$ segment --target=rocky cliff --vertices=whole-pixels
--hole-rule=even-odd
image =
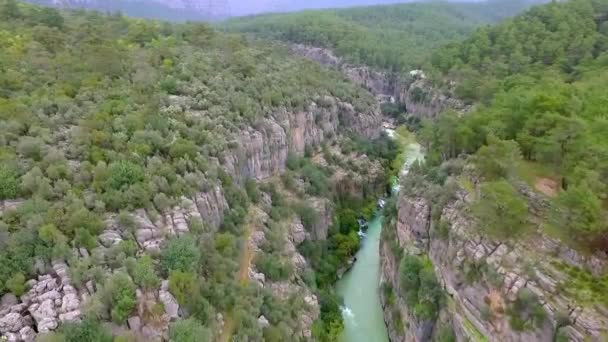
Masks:
[[[466,105],[446,92],[433,86],[420,70],[414,70],[404,75],[374,70],[366,66],[353,65],[344,62],[341,58],[334,55],[331,50],[298,44],[293,44],[290,49],[293,53],[321,64],[341,71],[348,79],[370,91],[381,102],[393,102],[397,103],[406,109],[407,113],[415,117],[424,118],[435,118],[443,109],[450,108],[461,111],[467,109]]]
[[[230,147],[217,158],[209,160],[214,167],[222,168],[236,180],[241,181],[250,178],[262,180],[279,175],[285,171],[288,152],[303,155],[306,148],[330,141],[345,133],[353,133],[372,138],[381,134],[381,116],[378,106],[365,113],[357,112],[352,105],[335,98],[326,97],[310,104],[305,110],[297,112],[282,110],[270,114],[255,125],[245,127],[232,135]],[[202,191],[195,192],[192,196],[175,199],[176,205],[162,212],[138,209],[128,215],[133,224],[132,228],[121,224],[114,213],[106,215],[105,229],[99,236],[99,246],[93,250],[73,249],[76,258],[104,263],[107,255],[123,241],[133,239],[140,254],[157,255],[166,239],[188,233],[193,221],[201,222],[206,232],[213,232],[221,225],[225,212],[229,207],[223,187],[217,184],[207,184]],[[38,277],[27,281],[28,292],[19,298],[9,294],[4,296],[0,305],[0,333],[10,341],[33,341],[37,333],[55,330],[62,322],[77,321],[81,319],[81,311],[89,298],[97,292],[96,284],[90,282],[81,286],[73,285],[68,274],[69,268],[63,260],[57,260],[50,268],[40,264]],[[145,338],[155,340],[166,338],[169,322],[179,318],[179,305],[167,289],[167,282],[163,281],[161,288],[147,293],[138,290],[138,303],[163,303],[164,311],[156,325],[148,325],[143,313],[136,313],[128,320],[128,329]],[[316,298],[298,275],[289,281],[278,283],[260,281],[261,286],[271,289],[279,298],[286,300],[296,295],[302,295],[305,303],[299,328],[299,337],[310,338],[312,322],[318,317],[318,304]],[[327,198],[312,198],[310,204],[319,214],[319,220],[315,222],[310,238],[326,239],[328,228],[332,221],[333,209]],[[292,234],[286,234],[286,254],[300,273],[307,267],[306,262],[294,247],[303,241],[297,228]],[[169,98],[167,110],[194,112],[189,106],[188,98],[173,96]],[[18,209],[21,201],[2,201],[0,205],[0,214]],[[104,271],[113,272],[111,265],[103,265]],[[123,330],[127,327],[112,326],[113,330]],[[267,319],[262,316],[260,325]]]
[[[474,200],[475,194],[459,188],[443,208],[438,219],[431,220],[430,204],[422,194],[402,195],[397,204],[398,216],[394,225],[386,227],[389,231],[381,246],[383,282],[392,292],[383,294],[384,310],[392,341],[434,341],[447,326],[460,341],[605,341],[608,333],[608,310],[603,302],[594,299],[593,291],[580,285],[580,278],[596,284],[605,280],[607,260],[599,256],[586,256],[539,232],[525,239],[514,241],[502,241],[488,238],[478,232],[476,223],[468,213],[469,204]],[[401,254],[410,254],[428,257],[432,263],[435,274],[445,293],[443,307],[434,320],[421,321],[403,301],[399,269]],[[519,185],[519,191],[528,200],[532,221],[539,217],[548,206],[544,198],[524,185]]]

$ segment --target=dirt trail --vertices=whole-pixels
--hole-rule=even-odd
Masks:
[[[254,206],[250,206],[244,227],[245,228],[244,235],[244,243],[239,260],[239,267],[236,277],[239,284],[245,286],[249,279],[249,268],[255,255],[255,251],[250,240],[253,234],[262,223],[261,215],[261,210]],[[224,315],[224,325],[219,340],[221,342],[229,342],[235,327],[235,322],[231,312],[226,312]]]

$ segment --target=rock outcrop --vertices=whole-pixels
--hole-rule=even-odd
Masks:
[[[603,303],[583,301],[577,292],[583,289],[573,288],[568,270],[575,267],[581,272],[604,274],[606,270],[606,260],[596,256],[584,256],[539,232],[529,239],[505,241],[493,240],[481,234],[476,228],[477,224],[469,215],[467,209],[474,196],[459,188],[454,198],[445,205],[441,213],[441,224],[449,229],[447,234],[438,232],[438,224],[431,222],[429,205],[423,197],[403,195],[398,204],[398,221],[395,228],[395,242],[383,240],[381,245],[383,282],[390,284],[395,298],[383,297],[385,319],[388,324],[391,341],[432,341],[437,338],[438,326],[450,327],[458,341],[554,341],[558,334],[570,341],[605,341],[608,331],[608,310]],[[428,256],[434,267],[436,277],[446,293],[445,303],[435,321],[420,321],[400,296],[399,261],[400,252]],[[514,324],[513,317],[521,318],[526,316],[516,311],[514,304],[524,296],[529,299],[541,319],[518,328]],[[522,186],[519,190],[530,202],[532,216],[545,206],[544,199]],[[407,328],[402,330],[403,324],[407,324]]]
[[[404,107],[410,115],[421,118],[435,118],[438,113],[447,108],[463,111],[468,108],[463,102],[437,88],[419,71],[415,70],[406,75],[402,75],[374,70],[366,66],[348,64],[339,57],[335,56],[332,51],[322,48],[308,46],[299,44],[291,45],[292,52],[305,58],[312,60],[325,66],[339,70],[350,80],[368,90],[377,97],[380,102],[394,102]]]
[[[367,113],[359,113],[350,103],[342,102],[332,97],[325,97],[319,99],[308,106],[307,110],[293,113],[284,110],[275,112],[252,127],[248,127],[233,139],[234,147],[224,152],[220,159],[220,164],[234,179],[241,180],[249,178],[261,180],[278,175],[285,171],[286,163],[289,151],[302,156],[307,146],[316,146],[334,137],[341,132],[350,132],[372,138],[380,135],[382,118],[378,107]]]
[[[19,300],[6,294],[2,301],[3,305],[0,309],[0,334],[10,341],[34,341],[37,332],[42,333],[55,330],[61,322],[78,321],[81,317],[79,296],[77,291],[72,285],[67,273],[67,265],[62,262],[54,262],[53,267],[53,272],[28,281],[26,284],[29,289]]]

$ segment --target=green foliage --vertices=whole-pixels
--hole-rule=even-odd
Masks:
[[[124,273],[114,273],[106,282],[104,286],[104,291],[105,297],[111,312],[110,312],[112,319],[115,323],[121,323],[125,322],[135,308],[136,304],[136,287],[129,276]]]
[[[528,207],[526,202],[522,200],[516,190],[507,182],[503,180],[494,182],[486,183],[481,186],[481,198],[473,206],[474,215],[478,219],[480,228],[485,231],[499,237],[506,238],[516,237],[525,229],[528,212]]]
[[[25,293],[26,289],[25,280],[26,282],[25,276],[21,273],[16,273],[10,278],[6,280],[6,282],[5,287],[12,293],[17,296],[20,296]]]
[[[366,64],[371,66],[394,70],[411,70],[422,64],[432,50],[450,41],[463,39],[478,26],[494,22],[520,11],[530,4],[526,1],[490,1],[489,3],[473,4],[423,3],[331,10],[307,11],[290,14],[274,14],[232,19],[223,25],[227,30],[253,33],[263,37],[330,48],[350,62]]]
[[[126,190],[125,186],[133,185],[144,180],[144,173],[142,167],[127,161],[119,161],[121,162],[111,163],[107,168],[108,177],[105,184],[107,190]]]
[[[518,293],[517,298],[509,308],[508,313],[510,317],[510,324],[513,329],[520,331],[542,327],[546,319],[546,313],[537,296],[532,291],[527,288],[523,288]]]
[[[171,239],[163,249],[161,253],[161,263],[163,271],[167,274],[171,273],[172,271],[191,272],[195,273],[198,269],[201,256],[200,251],[194,239],[190,236],[184,236],[172,239]]]
[[[97,321],[85,318],[81,323],[66,323],[60,326],[59,331],[63,338],[61,341],[70,342],[93,341],[98,342],[112,342],[112,335]]]
[[[211,335],[208,329],[201,325],[200,323],[193,319],[187,319],[183,320],[179,320],[171,324],[169,331],[169,336],[171,341],[180,342],[200,342],[211,341]]]
[[[169,276],[169,290],[181,305],[184,305],[189,302],[194,298],[198,296],[199,291],[198,280],[195,274],[191,273],[187,273],[178,271],[172,271]]]
[[[555,202],[556,208],[552,211],[550,219],[551,223],[582,246],[598,247],[601,248],[604,246],[598,245],[601,241],[603,235],[608,229],[602,213],[602,203],[586,184],[570,186],[567,190],[560,193]]]
[[[0,200],[16,198],[20,192],[19,176],[14,170],[8,167],[8,165],[0,165]]]
[[[300,218],[303,225],[307,231],[311,232],[313,228],[319,220],[319,213],[313,208],[303,203],[296,206],[295,211]]]
[[[487,145],[481,147],[477,152],[474,158],[474,162],[482,177],[487,180],[493,180],[503,178],[508,178],[513,175],[515,168],[521,160],[521,153],[518,144],[514,141],[503,141],[493,136],[489,136]]]
[[[437,315],[441,306],[443,293],[440,285],[435,277],[433,266],[428,259],[422,259],[416,256],[406,254],[400,262],[399,270],[402,294],[409,308],[411,308],[416,316],[424,320],[433,320]]]
[[[252,179],[247,179],[245,183],[245,189],[250,201],[254,203],[258,203],[260,198],[260,195],[256,181]]]
[[[152,258],[146,255],[137,260],[131,272],[130,272],[132,276],[135,283],[145,290],[152,290],[157,288],[160,284],[160,280],[156,273]]]
[[[261,272],[264,273],[269,280],[274,281],[286,280],[290,278],[293,273],[293,267],[290,260],[286,258],[276,255],[261,253],[256,256],[255,261],[256,268]]]

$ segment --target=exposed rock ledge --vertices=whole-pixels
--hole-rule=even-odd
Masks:
[[[451,108],[460,111],[465,111],[469,108],[461,101],[445,93],[440,89],[433,87],[430,81],[425,78],[423,73],[413,71],[406,75],[402,75],[374,70],[366,66],[355,65],[346,63],[339,57],[335,56],[331,50],[299,44],[293,44],[290,48],[293,53],[331,68],[337,69],[353,82],[360,85],[375,95],[380,102],[395,102],[405,107],[408,113],[416,117],[425,118],[435,118],[438,113],[447,108]]]
[[[466,205],[471,198],[461,189],[455,199],[444,207],[441,217],[449,226],[449,236],[442,238],[436,235],[429,219],[430,210],[425,198],[402,196],[398,204],[398,222],[396,232],[399,248],[411,253],[426,253],[433,263],[437,277],[447,293],[447,301],[436,322],[420,322],[412,313],[399,295],[399,263],[386,240],[381,243],[383,281],[391,284],[396,298],[391,306],[384,295],[383,300],[391,341],[430,341],[435,340],[439,324],[451,326],[458,341],[475,341],[485,339],[491,341],[554,341],[557,328],[567,316],[569,323],[560,330],[571,341],[605,341],[608,331],[608,308],[599,303],[587,304],[582,303],[560,288],[569,277],[559,265],[570,264],[596,272],[606,272],[606,259],[583,257],[557,241],[540,234],[529,242],[515,242],[493,241],[479,234],[472,219],[467,216]],[[547,318],[541,326],[526,331],[517,331],[511,327],[506,310],[524,287],[538,297]],[[466,281],[463,269],[472,265],[483,265],[497,274],[502,283],[491,282],[484,276],[474,281]],[[531,204],[531,210],[542,203]],[[398,329],[405,324],[407,329]]]

